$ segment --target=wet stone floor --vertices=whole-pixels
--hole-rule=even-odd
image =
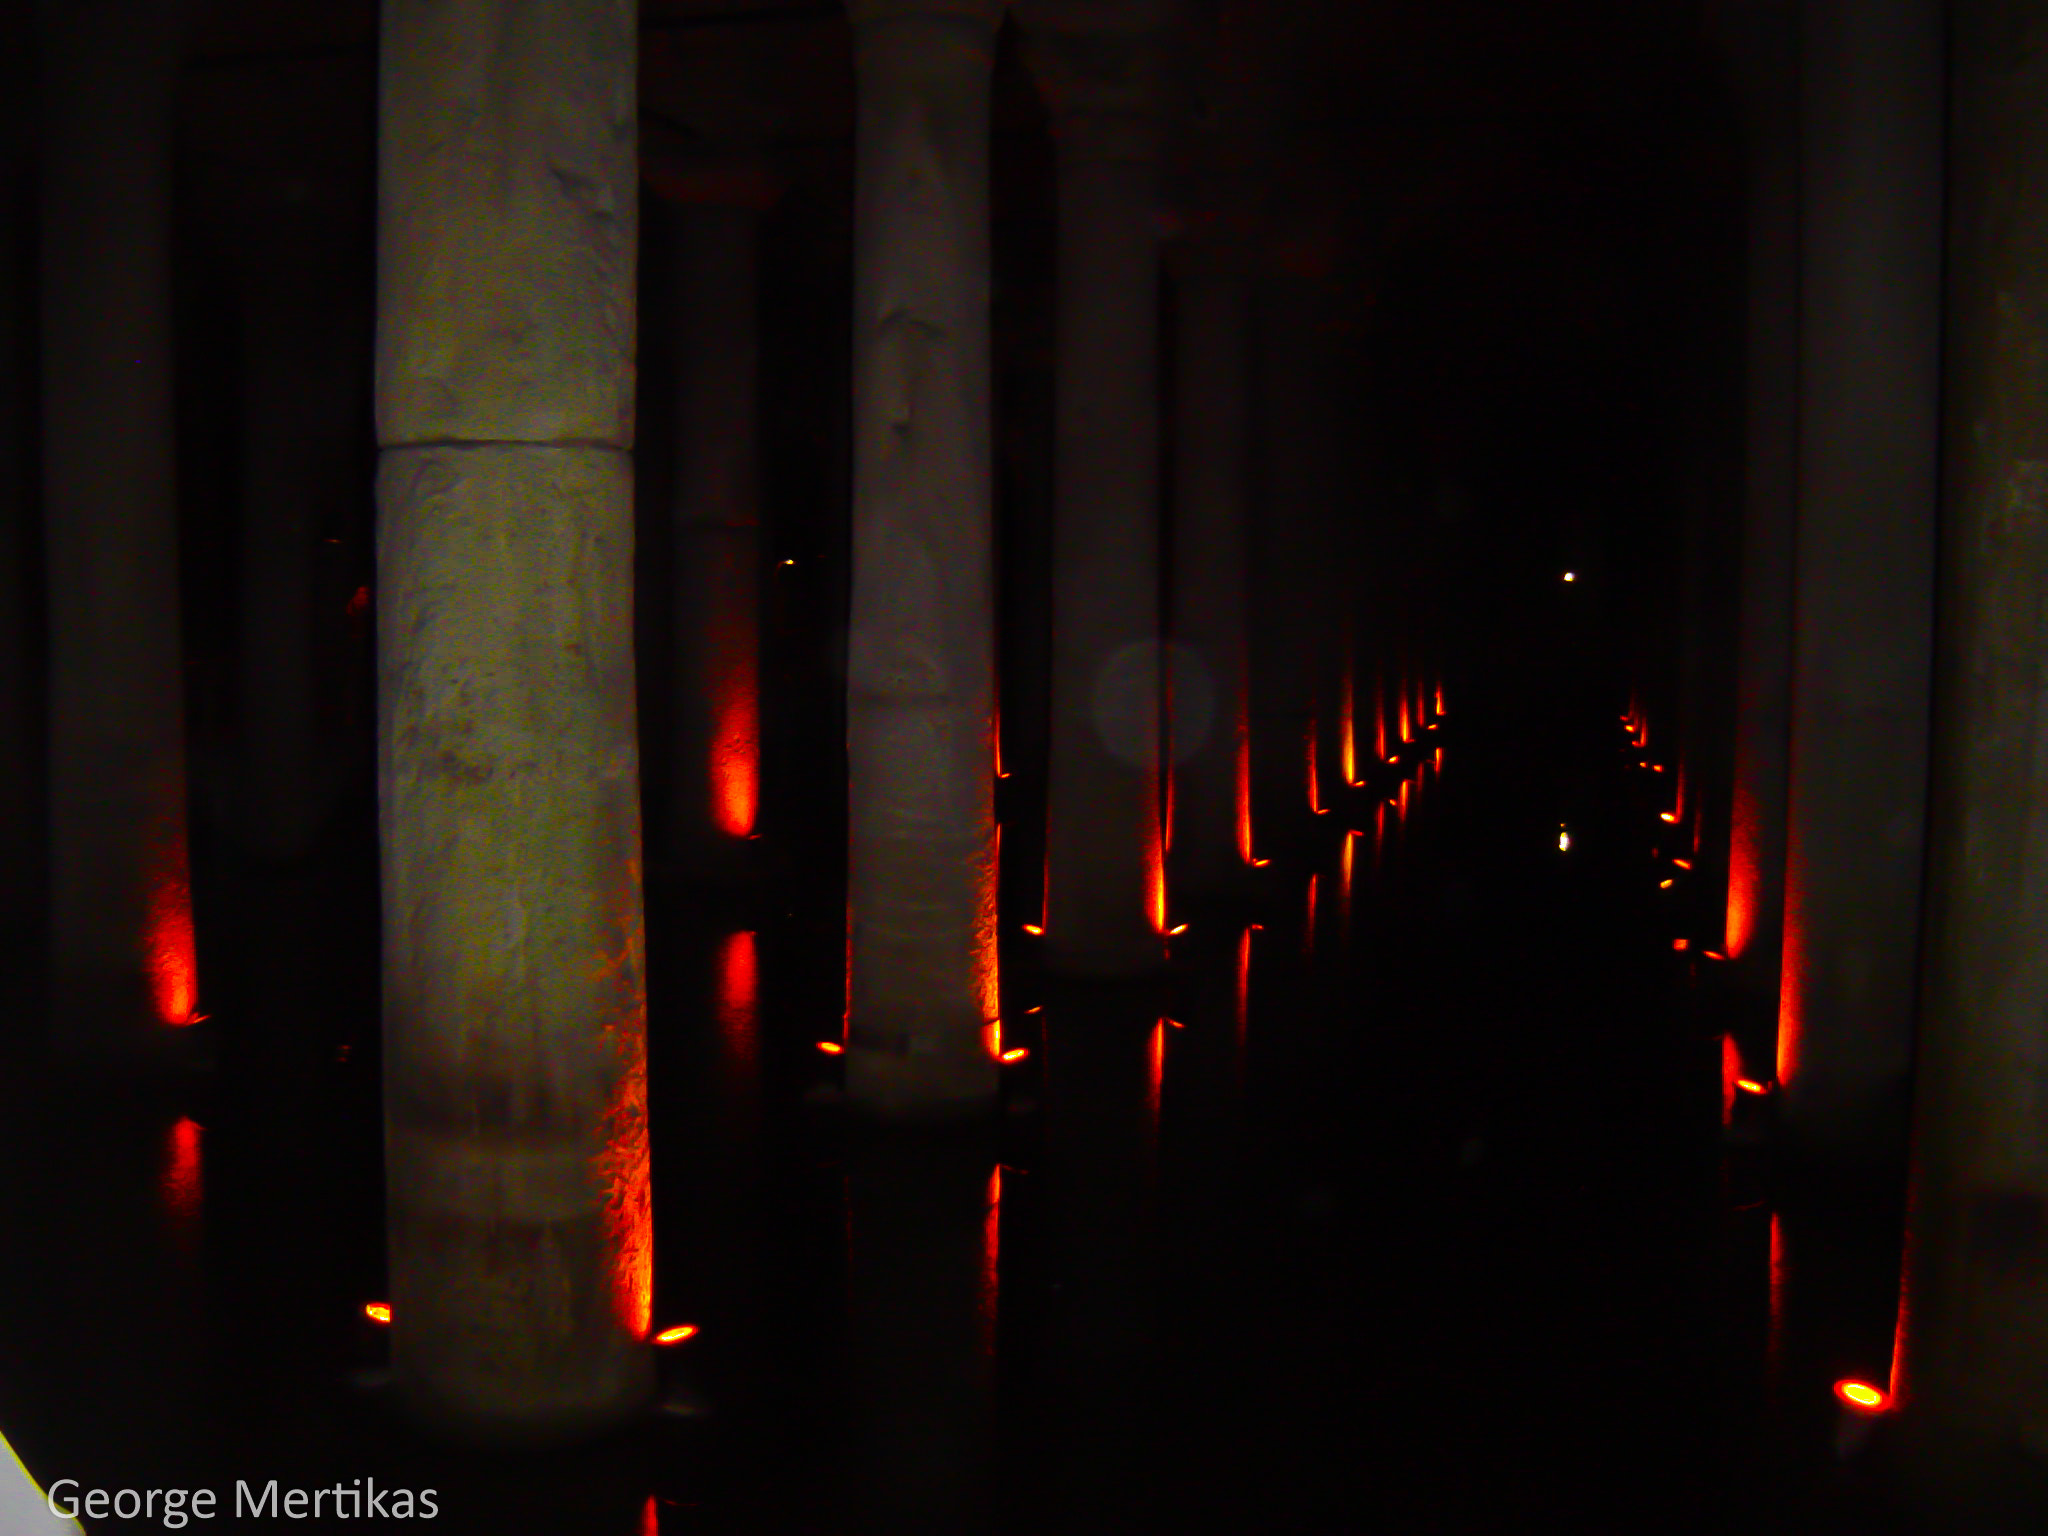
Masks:
[[[1256,910],[1192,925],[1168,981],[1151,990],[1066,990],[1040,977],[1014,921],[1005,940],[1005,1043],[1028,1047],[990,1124],[944,1136],[866,1132],[838,1118],[817,1039],[838,1021],[841,943],[832,891],[780,891],[744,915],[650,889],[651,1070],[657,1229],[657,1321],[701,1330],[660,1356],[667,1410],[603,1446],[492,1458],[422,1443],[390,1420],[380,1382],[384,1336],[361,1308],[383,1294],[372,903],[366,850],[346,847],[307,872],[220,880],[210,926],[224,979],[218,1070],[194,1088],[145,1088],[23,1063],[6,1074],[0,1202],[0,1424],[36,1476],[110,1488],[279,1486],[435,1489],[438,1530],[503,1533],[862,1532],[1418,1531],[1686,1532],[1874,1528],[1826,1388],[1841,1350],[1885,1329],[1884,1212],[1805,1239],[1826,1328],[1800,1336],[1772,1279],[1769,1184],[1723,1147],[1721,1048],[1695,955],[1672,950],[1680,891],[1659,889],[1657,791],[1625,745],[1612,689],[1545,697],[1475,688],[1430,739],[1443,749],[1388,798],[1363,791],[1322,818],[1311,854],[1277,862]],[[362,1530],[376,1521],[329,1517],[239,1527]]]

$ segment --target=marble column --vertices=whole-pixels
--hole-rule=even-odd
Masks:
[[[1739,1015],[1733,1022],[1749,1070],[1761,1074],[1773,1060],[1784,908],[1785,828],[1798,402],[1800,241],[1797,5],[1792,0],[1729,0],[1715,12],[1716,34],[1730,67],[1740,112],[1746,204],[1743,472],[1737,612],[1735,708],[1725,944]]]
[[[171,122],[180,8],[170,0],[49,0],[42,7],[41,215],[43,478],[48,635],[51,1030],[58,1049],[128,1054],[167,1042],[155,1026],[189,1022],[197,1001],[190,900],[172,394],[171,273]]]
[[[2048,946],[2048,686],[2048,637],[2041,596],[2048,588],[2048,179],[2048,14],[2018,0],[1966,0],[1953,7],[1944,489],[1927,881],[1909,1278],[1898,1386],[1916,1487],[1941,1529],[2038,1531],[2048,1517]]]
[[[674,351],[677,382],[672,420],[675,460],[672,502],[674,726],[669,748],[669,813],[663,849],[681,873],[694,878],[729,878],[744,872],[746,844],[756,831],[761,776],[760,611],[761,570],[757,278],[759,220],[776,190],[764,170],[738,165],[649,180],[670,199],[663,211],[672,242]]]
[[[1169,734],[1173,788],[1170,868],[1174,892],[1196,902],[1241,891],[1251,849],[1246,559],[1248,286],[1240,252],[1193,234],[1178,250],[1171,269],[1175,290],[1177,384],[1170,628],[1175,661],[1169,679]]]
[[[546,7],[503,7],[486,0],[390,0],[382,14],[377,336],[379,757],[383,910],[386,1147],[394,1370],[408,1411],[450,1433],[499,1442],[595,1432],[636,1412],[650,1391],[651,1244],[646,1123],[643,950],[632,618],[637,9],[631,0],[568,0]]]
[[[1931,626],[1940,316],[1943,103],[1941,6],[1934,0],[1809,0],[1802,34],[1802,246],[1797,561],[1793,584],[1793,663],[1778,1071],[1787,1130],[1823,1158],[1857,1160],[1896,1157],[1903,1149],[1920,905]]]
[[[1132,5],[1093,12],[1050,6],[1023,12],[1027,51],[1050,106],[1057,158],[1057,287],[1051,715],[1048,785],[1046,957],[1055,970],[1094,977],[1142,974],[1162,964],[1167,901],[1163,849],[1158,417],[1159,194],[1150,6]]]
[[[1001,0],[852,0],[858,79],[855,239],[853,572],[848,656],[849,886],[847,1097],[856,1108],[879,1115],[919,1117],[971,1112],[992,1103],[997,1073],[991,1050],[997,1005],[997,833],[994,810],[995,644],[991,446],[988,165],[991,76]]]

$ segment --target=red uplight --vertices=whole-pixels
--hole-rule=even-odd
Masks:
[[[1670,889],[1674,884],[1674,879],[1670,878],[1666,878],[1659,883],[1659,889]]]
[[[1703,958],[1712,961],[1725,961],[1727,957],[1723,953],[1712,951],[1702,951]]]
[[[1002,1063],[1008,1064],[1023,1060],[1030,1054],[1027,1048],[1017,1047],[1002,1051],[999,1058]]]
[[[392,1310],[388,1303],[373,1302],[365,1304],[363,1310],[365,1317],[376,1324],[388,1326],[392,1320]]]
[[[1188,924],[1182,923],[1168,930],[1168,936],[1178,936],[1188,931]]]
[[[817,1048],[826,1054],[837,1055],[843,1053],[844,1047],[841,1043],[834,1041],[820,1041]]]
[[[1671,861],[1676,868],[1689,871],[1692,867],[1691,861],[1687,859],[1676,858]]]
[[[1890,1401],[1888,1394],[1875,1386],[1857,1380],[1844,1380],[1836,1383],[1834,1389],[1836,1397],[1847,1406],[1860,1412],[1875,1413],[1884,1411]]]
[[[1771,1091],[1770,1084],[1764,1081],[1740,1077],[1735,1080],[1735,1085],[1738,1090],[1754,1095],[1767,1095]]]
[[[1257,858],[1252,861],[1252,866],[1258,868],[1268,867],[1272,862],[1270,858]]]
[[[696,1335],[699,1330],[696,1325],[683,1324],[665,1329],[653,1336],[652,1342],[657,1345],[670,1345],[682,1342]]]
[[[1021,931],[1033,936],[1042,936],[1044,932],[1043,926],[1038,924],[1024,924]]]
[[[1674,938],[1672,946],[1675,951],[1683,951],[1689,949],[1689,939],[1682,937]]]
[[[1669,824],[1676,824],[1680,819],[1678,813],[1674,811],[1665,811],[1660,814],[1660,819]]]

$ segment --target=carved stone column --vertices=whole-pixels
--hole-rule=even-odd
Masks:
[[[992,1102],[997,1070],[989,1046],[997,1008],[997,835],[994,811],[995,655],[989,340],[989,102],[999,0],[853,0],[859,92],[855,248],[853,584],[848,659],[849,845],[849,1023],[845,1079],[852,1104],[880,1114],[921,1116],[965,1112]]]
[[[169,0],[48,0],[43,7],[42,244],[43,485],[49,638],[49,779],[51,1006],[54,1043],[61,1049],[128,1052],[148,1046],[155,1025],[187,1023],[197,1003],[188,872],[186,782],[171,367],[171,120],[179,8]]]
[[[385,1087],[394,1369],[411,1412],[469,1437],[508,1440],[589,1433],[635,1412],[652,1386],[645,1341],[652,1295],[632,606],[637,10],[631,0],[568,0],[547,7],[503,7],[484,0],[392,0],[383,8],[377,345],[379,760],[385,960]]]

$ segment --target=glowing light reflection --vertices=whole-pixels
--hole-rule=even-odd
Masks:
[[[720,1036],[731,1064],[744,1070],[752,1067],[757,1059],[758,969],[755,933],[743,930],[728,935],[721,945],[717,962],[715,1014]]]
[[[371,1302],[364,1305],[363,1314],[370,1321],[381,1326],[388,1326],[392,1320],[392,1310],[388,1303]]]
[[[656,1345],[667,1346],[685,1341],[695,1336],[699,1331],[696,1325],[682,1324],[665,1329],[655,1334],[652,1341]]]
[[[1855,1410],[1868,1413],[1882,1412],[1889,1404],[1888,1394],[1882,1389],[1861,1381],[1851,1379],[1837,1382],[1834,1389],[1836,1397],[1847,1406]]]

